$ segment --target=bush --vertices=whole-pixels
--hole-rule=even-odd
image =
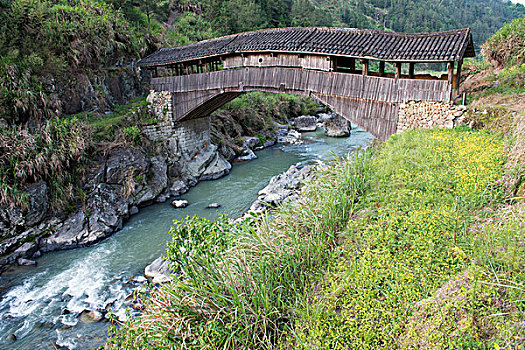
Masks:
[[[53,203],[58,209],[63,208],[69,200],[73,198],[74,192],[75,166],[85,161],[85,153],[89,146],[89,132],[85,126],[76,119],[62,119],[56,118],[48,121],[38,132],[30,132],[26,127],[16,126],[0,129],[0,206],[23,206],[27,204],[24,192],[27,185],[42,180],[46,181],[51,188]]]
[[[518,18],[505,25],[490,38],[487,41],[482,47],[482,53],[485,59],[496,68],[500,68],[507,67],[525,62],[525,15],[524,17]]]

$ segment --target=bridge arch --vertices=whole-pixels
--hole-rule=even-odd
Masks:
[[[470,30],[466,29],[435,33],[407,34],[344,28],[283,28],[257,31],[228,36],[180,47],[162,49],[140,61],[139,66],[152,71],[151,90],[170,92],[172,101],[172,118],[174,122],[204,117],[241,94],[250,91],[280,92],[310,96],[329,106],[336,112],[382,140],[396,132],[399,104],[410,101],[433,101],[450,102],[454,93],[459,87],[462,61],[464,57],[474,57],[474,52]],[[438,77],[427,74],[416,74],[415,66],[422,63],[443,63],[447,65],[447,73]],[[393,68],[390,72],[385,67]]]

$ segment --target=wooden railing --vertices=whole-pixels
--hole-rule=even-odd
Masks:
[[[382,102],[397,103],[413,100],[438,101],[450,101],[451,87],[445,80],[398,79],[333,72],[326,72],[293,68],[259,68],[251,67],[188,75],[168,77],[152,78],[152,89],[159,91],[184,92],[215,90],[241,91],[258,90],[267,90],[306,94],[317,93],[349,97]]]

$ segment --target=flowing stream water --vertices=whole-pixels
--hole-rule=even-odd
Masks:
[[[170,236],[168,232],[173,220],[195,215],[213,219],[220,213],[226,213],[231,217],[239,217],[257,197],[257,192],[265,186],[271,177],[285,171],[294,163],[328,159],[333,155],[344,156],[370,141],[373,136],[355,127],[350,138],[326,138],[322,131],[302,134],[306,142],[301,145],[279,145],[257,152],[258,159],[234,165],[229,175],[218,180],[202,182],[180,197],[189,201],[190,205],[184,209],[174,209],[168,202],[143,208],[126,222],[122,230],[109,238],[90,247],[44,254],[36,267],[15,267],[5,272],[0,279],[0,349],[54,349],[60,347],[75,349],[91,349],[104,343],[107,335],[108,321],[87,322],[78,316],[84,310],[99,310],[110,307],[119,317],[124,317],[126,300],[139,281],[135,276],[143,275],[144,267],[161,255]],[[218,209],[206,209],[207,205],[215,201],[223,205]]]

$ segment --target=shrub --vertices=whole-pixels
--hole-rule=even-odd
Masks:
[[[518,18],[505,25],[490,38],[487,41],[482,47],[482,53],[485,59],[496,68],[508,67],[516,64],[525,63],[525,15],[524,17]]]
[[[16,126],[0,129],[0,205],[7,206],[19,205],[23,207],[26,203],[26,198],[23,193],[27,185],[42,180],[46,181],[51,188],[51,194],[55,205],[59,208],[64,206],[69,199],[73,198],[74,173],[75,165],[81,164],[85,159],[85,153],[89,145],[89,132],[83,124],[76,119],[62,119],[56,118],[48,121],[38,132],[30,132],[26,127]]]

